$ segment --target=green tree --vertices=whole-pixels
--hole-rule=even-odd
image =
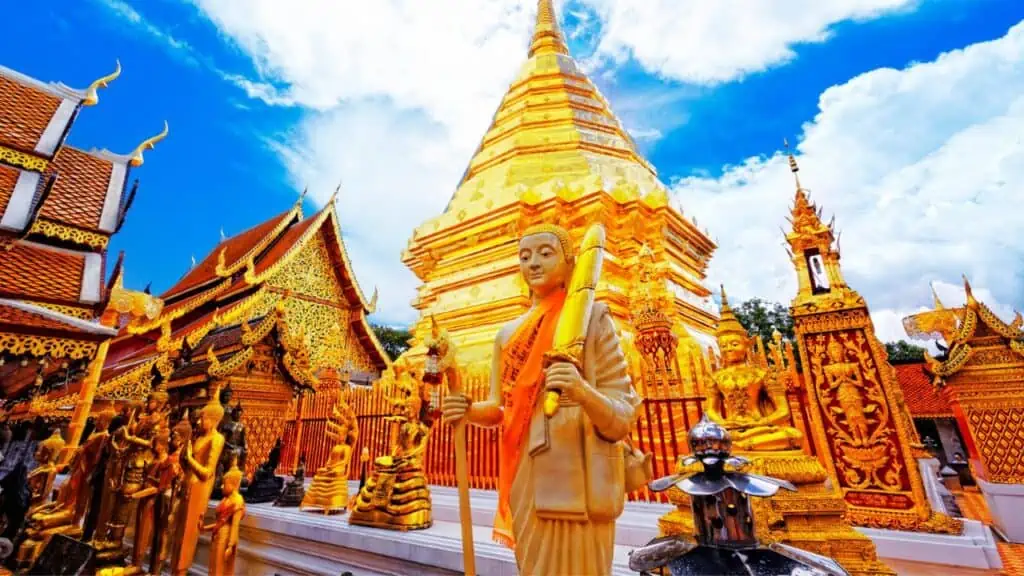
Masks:
[[[887,342],[885,346],[888,356],[889,362],[905,362],[922,361],[925,350],[924,348],[910,343],[904,340],[900,340],[896,342]]]
[[[371,324],[371,327],[382,346],[392,360],[396,359],[410,347],[408,342],[412,337],[411,332],[407,329],[388,326],[377,324]]]
[[[792,340],[794,335],[792,318],[787,307],[781,304],[766,301],[759,298],[752,298],[733,308],[733,312],[740,323],[748,332],[752,336],[760,336],[766,345],[772,342],[772,335],[775,330],[779,331],[783,337]]]

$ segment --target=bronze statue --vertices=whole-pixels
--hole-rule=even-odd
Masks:
[[[174,548],[171,557],[171,573],[175,576],[185,576],[193,562],[198,539],[200,524],[207,508],[215,479],[215,469],[224,445],[224,438],[217,430],[217,426],[223,417],[223,409],[213,396],[200,413],[198,432],[186,445],[179,461],[183,476],[181,488],[177,498],[178,511],[176,515]]]
[[[298,507],[303,501],[305,493],[304,484],[305,462],[305,456],[300,456],[296,470],[292,480],[287,483],[284,490],[273,505],[281,507]]]
[[[247,503],[260,503],[271,502],[277,499],[283,489],[284,479],[274,474],[280,463],[280,454],[282,447],[282,441],[279,437],[270,452],[267,459],[256,471],[252,481],[246,490],[244,496]]]
[[[221,491],[223,474],[229,469],[234,460],[239,468],[244,473],[241,481],[241,488],[245,487],[247,483],[244,474],[247,458],[246,427],[241,421],[243,407],[238,401],[230,410],[230,414],[223,419],[218,429],[225,439],[225,446],[217,466],[217,478],[211,498],[221,498]],[[230,398],[230,391],[227,397]]]

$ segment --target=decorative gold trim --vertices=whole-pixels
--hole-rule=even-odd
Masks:
[[[232,356],[226,361],[222,363],[217,359],[212,347],[207,350],[207,358],[210,364],[207,370],[208,375],[215,378],[222,378],[227,377],[246,364],[254,356],[254,348],[250,346],[245,348]]]
[[[297,207],[286,214],[276,226],[263,237],[260,241],[241,257],[237,259],[228,266],[225,261],[225,249],[222,248],[218,253],[218,260],[215,272],[217,275],[224,278],[229,277],[240,271],[247,266],[249,260],[253,258],[269,246],[282,232],[288,228],[291,222],[296,216],[302,214]]]
[[[232,285],[231,280],[228,279],[204,293],[189,300],[182,306],[174,307],[168,312],[154,320],[133,325],[130,324],[127,328],[128,333],[134,335],[144,334],[159,328],[166,322],[175,320],[182,317],[190,312],[212,300],[225,291]]]
[[[52,311],[79,319],[90,320],[96,320],[96,315],[92,309],[72,306],[48,303],[38,302],[33,301],[32,304],[45,308]]]
[[[40,234],[48,237],[83,245],[99,250],[104,250],[107,246],[109,241],[109,237],[96,232],[75,228],[44,219],[36,219],[33,224],[30,230],[30,234]]]
[[[67,358],[76,360],[90,358],[96,353],[99,343],[94,341],[85,341],[71,339],[9,333],[0,333],[0,351],[5,351],[14,355],[26,354],[37,357]]]
[[[48,166],[48,160],[0,145],[0,163],[27,170],[41,173],[45,171]]]

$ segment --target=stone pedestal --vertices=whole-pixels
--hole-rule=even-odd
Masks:
[[[1024,484],[1010,484],[990,483],[980,478],[976,478],[977,483],[986,501],[995,528],[1009,541],[1015,543],[1024,543]]]

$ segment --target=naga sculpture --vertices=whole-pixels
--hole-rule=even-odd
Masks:
[[[327,433],[336,443],[332,449],[326,464],[317,471],[310,486],[301,501],[301,509],[321,511],[326,514],[345,511],[349,503],[348,480],[351,456],[358,437],[358,426],[354,410],[346,401],[342,400],[332,408],[332,417],[328,420]]]
[[[359,493],[351,511],[350,523],[360,525],[399,530],[422,529],[432,526],[431,499],[422,459],[429,435],[429,403],[424,401],[422,383],[417,381],[407,365],[396,363],[392,366],[396,377],[395,393],[392,399],[392,415],[387,418],[399,428],[391,454],[379,457],[375,460],[373,473]]]

